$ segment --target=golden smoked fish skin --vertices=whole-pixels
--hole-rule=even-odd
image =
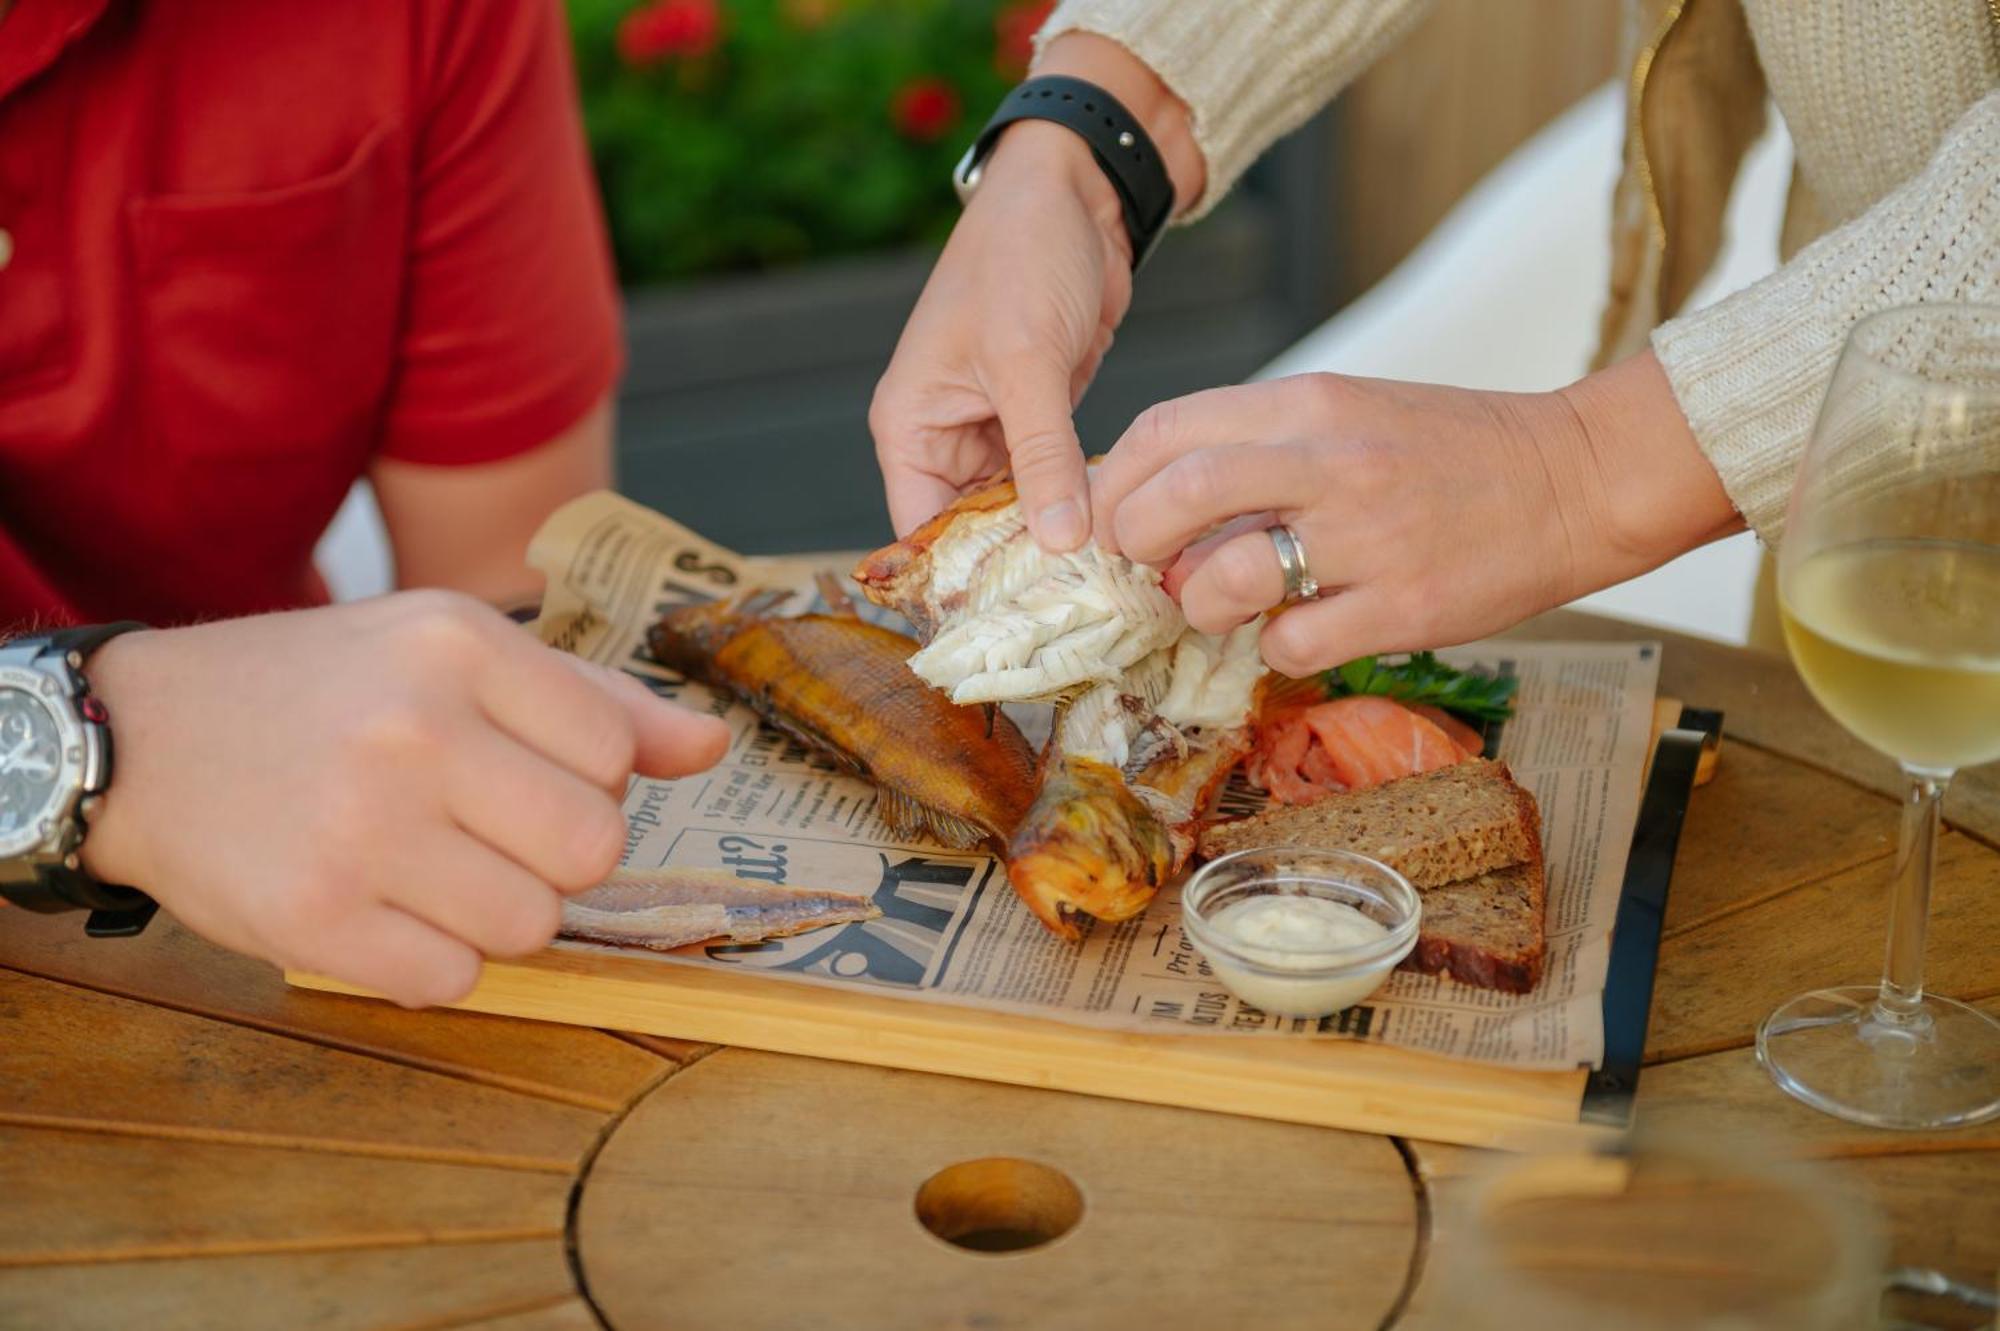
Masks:
[[[1114,923],[1139,915],[1174,871],[1178,860],[1170,833],[1126,783],[1119,769],[1101,761],[1050,751],[1037,798],[1009,844],[1006,856],[1010,883],[1029,909],[1053,932],[1072,941],[1080,937],[1079,915]]]
[[[866,896],[743,879],[723,870],[670,867],[650,870],[620,869],[604,882],[564,900],[560,933],[568,937],[665,950],[706,942],[750,943],[878,917],[881,912]]]
[[[765,720],[879,787],[883,818],[898,835],[927,835],[955,848],[1006,842],[1035,798],[1036,758],[1014,723],[996,709],[957,705],[911,673],[906,662],[919,645],[912,638],[848,615],[778,616],[767,612],[783,597],[762,593],[722,603],[671,610],[648,636],[652,653],[662,664],[730,693],[752,706]]]

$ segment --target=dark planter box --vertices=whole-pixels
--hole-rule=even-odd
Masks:
[[[762,552],[866,547],[890,535],[865,415],[871,395],[935,256],[923,251],[862,258],[628,293],[630,369],[620,396],[619,483],[624,492],[735,549]],[[1325,155],[1311,139],[1288,144],[1261,180],[1201,225],[1170,235],[1143,274],[1133,310],[1077,418],[1087,449],[1107,449],[1136,413],[1158,400],[1243,378],[1326,314],[1330,281],[1316,257],[1326,250],[1318,195]]]

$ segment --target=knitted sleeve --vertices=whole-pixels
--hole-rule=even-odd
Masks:
[[[1115,40],[1135,54],[1191,109],[1193,134],[1205,160],[1207,184],[1203,196],[1180,220],[1190,221],[1211,209],[1268,145],[1306,120],[1408,30],[1430,8],[1431,0],[1112,0],[1062,0],[1038,35],[1040,44],[1068,31],[1087,31]]]
[[[1715,467],[1732,502],[1768,545],[1779,541],[1792,480],[1848,330],[1867,313],[1922,301],[2000,301],[2000,91],[1974,104],[1952,128],[1924,168],[1859,216],[1813,242],[1767,278],[1703,310],[1663,323],[1652,335],[1652,347],[1707,459]]]

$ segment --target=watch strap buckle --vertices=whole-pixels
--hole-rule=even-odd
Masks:
[[[86,936],[93,938],[117,938],[138,936],[144,931],[158,910],[158,902],[149,897],[143,897],[139,904],[115,909],[101,908],[93,910],[86,919],[84,930]]]

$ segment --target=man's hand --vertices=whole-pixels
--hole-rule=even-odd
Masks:
[[[974,483],[1011,467],[1031,530],[1045,549],[1074,549],[1090,535],[1090,511],[1083,455],[1071,413],[1099,367],[1131,299],[1131,251],[1118,198],[1080,137],[1060,126],[1028,120],[1008,128],[984,166],[982,180],[918,301],[875,396],[869,415],[894,527],[903,536]],[[1071,32],[1051,43],[1034,72],[1080,77],[1106,88],[1149,128],[1184,206],[1200,195],[1203,169],[1182,106],[1129,51],[1099,36]]]
[[[637,681],[557,653],[487,606],[449,592],[413,592],[342,606],[119,637],[92,657],[91,680],[112,714],[118,748],[113,783],[84,843],[85,866],[99,879],[144,888],[190,927],[231,948],[381,992],[409,1007],[454,1000],[472,988],[482,955],[515,956],[543,947],[557,931],[561,894],[593,886],[619,863],[627,830],[619,805],[631,773],[673,777],[713,765],[729,741],[724,724],[657,700]]]

